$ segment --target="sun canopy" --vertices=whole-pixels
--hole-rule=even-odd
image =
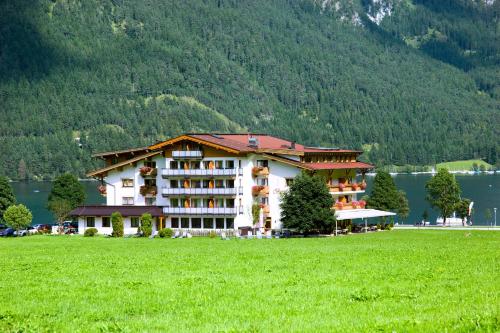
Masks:
[[[335,214],[337,219],[337,220],[360,219],[378,217],[389,216],[393,216],[397,214],[390,212],[372,209],[353,209],[351,210],[336,210]]]

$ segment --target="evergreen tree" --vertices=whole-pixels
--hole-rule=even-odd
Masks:
[[[398,191],[394,182],[390,174],[384,171],[377,171],[372,187],[372,189],[367,201],[367,207],[370,208],[383,210],[388,211],[398,211],[401,205],[401,198],[402,194]]]
[[[3,220],[3,216],[8,207],[15,204],[16,203],[16,199],[13,192],[12,188],[7,178],[2,176],[0,176],[0,222],[4,221]]]
[[[397,209],[396,210],[397,214],[404,220],[405,219],[409,216],[410,210],[409,203],[405,192],[399,189],[398,193],[399,197],[398,204],[399,205]]]
[[[459,217],[463,220],[467,218],[469,210],[469,206],[471,202],[471,200],[464,198],[463,198],[456,204],[455,211]]]
[[[281,219],[285,228],[297,229],[301,232],[307,233],[314,230],[318,230],[325,233],[329,233],[333,230],[335,223],[335,215],[332,206],[334,202],[324,179],[317,176],[311,176],[304,172],[295,178],[288,191],[282,195],[281,204]]]
[[[118,212],[113,212],[111,216],[112,227],[113,229],[112,236],[115,237],[123,237],[124,233],[124,227],[122,214]]]
[[[438,173],[434,176],[426,183],[425,187],[428,193],[426,198],[432,206],[440,210],[443,220],[443,225],[446,225],[446,218],[452,214],[457,204],[460,200],[460,187],[454,176],[445,169],[439,169]]]
[[[152,232],[153,218],[151,214],[149,213],[144,213],[143,215],[142,213],[140,220],[141,224],[140,227],[140,231],[144,237],[148,237],[151,236]]]
[[[55,179],[53,186],[48,198],[48,208],[50,209],[54,202],[58,200],[64,200],[68,202],[69,207],[73,209],[85,202],[86,194],[83,186],[74,175],[67,173],[59,176]]]

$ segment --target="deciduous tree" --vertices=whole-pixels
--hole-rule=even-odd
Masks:
[[[446,218],[452,214],[457,204],[460,200],[460,187],[454,176],[445,169],[440,169],[436,175],[434,176],[426,183],[425,187],[428,193],[426,198],[432,206],[440,210],[443,220],[443,225],[446,225]]]
[[[113,212],[111,216],[111,221],[113,230],[112,235],[114,237],[123,237],[124,233],[123,217],[122,216],[120,212]]]
[[[32,219],[32,214],[30,210],[22,204],[17,205],[12,205],[5,211],[4,216],[5,221],[8,226],[18,231],[26,228],[31,225]]]
[[[306,173],[302,173],[295,178],[288,191],[282,195],[281,210],[281,219],[285,227],[295,229],[306,233],[315,230],[329,233],[333,230],[335,223],[335,219],[334,210],[332,209],[333,199],[326,185],[326,181],[322,178],[317,176],[311,176]]]

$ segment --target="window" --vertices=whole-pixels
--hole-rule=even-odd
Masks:
[[[149,179],[145,179],[145,185],[148,186],[156,186],[156,179],[152,179],[148,178]]]
[[[229,229],[233,229],[234,227],[234,219],[232,218],[226,218],[226,228]]]
[[[194,180],[194,178],[191,182],[191,187],[194,188],[201,188],[201,180]]]
[[[235,200],[233,199],[226,199],[226,207],[229,208],[234,208],[235,206]]]
[[[125,178],[123,179],[122,180],[122,187],[132,187],[134,186],[133,179]]]
[[[177,161],[170,161],[170,169],[179,169],[179,165]]]
[[[293,183],[294,179],[292,178],[287,178],[285,179],[286,183],[287,186],[291,186]]]
[[[234,188],[235,182],[234,184],[234,179],[230,179],[226,180],[226,187],[229,188]]]
[[[268,179],[266,178],[257,178],[256,181],[257,185],[266,186],[268,186]]]
[[[134,203],[134,198],[132,197],[123,197],[122,200],[122,204],[125,205],[133,205]]]
[[[234,161],[232,160],[227,160],[225,164],[226,164],[226,169],[234,169]]]
[[[191,161],[190,164],[190,169],[200,169],[200,162],[198,161]]]
[[[201,228],[201,218],[192,218],[191,221],[191,228]]]
[[[224,218],[216,218],[216,229],[224,229]]]
[[[152,206],[156,205],[156,198],[152,197],[146,197],[145,200],[145,204],[148,206]]]
[[[179,207],[179,199],[177,198],[170,198],[170,206],[173,207]]]
[[[210,186],[210,180],[206,179],[207,180],[203,180],[203,188],[209,188]]]
[[[197,208],[201,207],[202,199],[198,198],[192,198],[191,201],[191,207],[193,208]]]
[[[145,161],[144,162],[144,166],[154,168],[156,168],[156,163],[155,161],[147,160]]]
[[[218,160],[216,161],[215,162],[215,168],[218,169],[223,169],[223,162],[222,160]]]
[[[138,228],[139,226],[139,217],[132,217],[130,218],[131,222],[131,228]]]
[[[179,187],[179,183],[178,180],[170,180],[170,188],[177,188]]]
[[[189,229],[189,218],[181,218],[181,228]]]
[[[111,225],[111,222],[110,217],[102,217],[102,227],[108,227],[108,229]]]
[[[214,225],[213,227],[213,219],[211,218],[204,218],[203,221],[203,228],[206,229],[213,229]]]
[[[86,217],[86,226],[87,228],[91,227],[95,227],[95,217]]]
[[[172,217],[171,220],[171,228],[179,228],[179,218],[175,217]]]
[[[268,205],[268,198],[266,197],[261,197],[260,199],[260,203],[264,205]]]
[[[266,160],[257,160],[257,166],[260,167],[268,167],[268,161]]]
[[[220,198],[215,198],[214,201],[214,206],[218,208],[223,208],[224,206],[224,199]]]
[[[224,180],[220,179],[216,179],[218,180],[215,180],[215,187],[218,188],[224,188]]]

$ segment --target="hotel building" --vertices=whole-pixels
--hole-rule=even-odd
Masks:
[[[254,226],[255,205],[258,205],[260,227],[267,229],[281,229],[280,195],[302,170],[324,176],[335,202],[336,215],[338,220],[383,216],[385,212],[365,209],[365,203],[359,199],[365,191],[364,175],[373,165],[357,161],[361,151],[332,148],[308,147],[294,142],[263,134],[185,134],[147,147],[94,154],[94,157],[104,160],[105,167],[86,174],[101,181],[98,189],[106,198],[106,205],[96,206],[80,206],[70,213],[79,220],[79,232],[83,233],[87,227],[96,227],[100,233],[108,234],[112,232],[110,215],[117,210],[124,218],[125,234],[137,233],[141,214],[148,212],[154,217],[153,231],[165,228],[198,230],[227,230]]]

